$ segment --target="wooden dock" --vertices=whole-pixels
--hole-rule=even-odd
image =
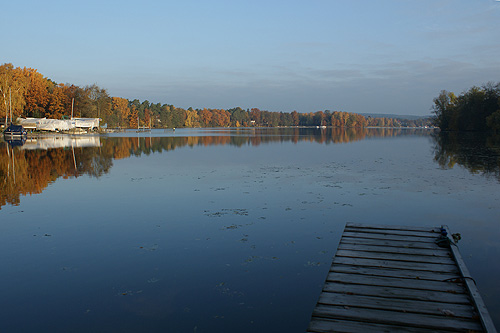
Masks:
[[[497,332],[475,285],[446,227],[428,228],[420,227],[378,226],[347,223],[344,232],[309,325],[308,332],[479,332]],[[439,239],[444,247],[437,245]]]

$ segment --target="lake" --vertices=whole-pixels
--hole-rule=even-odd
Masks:
[[[495,137],[455,134],[441,135],[429,130],[403,129],[187,129],[116,133],[103,136],[54,136],[18,143],[0,142],[0,243],[2,295],[1,299],[0,332],[304,332],[307,327],[346,222],[425,226],[448,225],[452,232],[462,234],[458,246],[496,325],[500,327],[500,140]]]

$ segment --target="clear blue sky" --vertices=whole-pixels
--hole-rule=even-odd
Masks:
[[[424,0],[274,1],[270,0],[232,1],[156,1],[151,0],[135,1],[26,1],[4,1],[0,23],[0,63],[12,63],[16,67],[31,67],[56,82],[83,86],[95,83],[114,96],[172,104],[179,107],[210,108],[257,107],[263,110],[313,112],[320,110],[339,110],[361,113],[383,113],[429,115],[433,99],[443,89],[459,93],[474,85],[500,81],[500,2],[493,0]]]

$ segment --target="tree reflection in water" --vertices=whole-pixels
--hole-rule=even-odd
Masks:
[[[49,184],[60,178],[74,178],[84,175],[99,177],[109,172],[113,164],[113,160],[156,153],[166,152],[186,146],[232,145],[239,147],[250,145],[255,146],[277,142],[315,142],[321,144],[347,143],[375,137],[391,137],[405,135],[428,135],[428,131],[415,129],[383,128],[370,129],[362,128],[332,128],[322,129],[300,128],[242,128],[240,129],[214,129],[193,135],[194,132],[186,132],[186,136],[119,137],[83,137],[78,138],[64,136],[40,138],[35,141],[20,142],[18,145],[0,141],[0,208],[6,204],[19,205],[21,196],[41,193]],[[97,142],[88,144],[88,141]]]
[[[464,167],[472,173],[481,173],[487,176],[492,176],[500,181],[500,135],[492,133],[464,132],[441,132],[432,134],[435,142],[435,155],[434,159],[442,168],[451,169],[457,164]]]

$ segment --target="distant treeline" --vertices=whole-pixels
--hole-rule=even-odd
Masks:
[[[433,109],[436,116],[435,123],[441,130],[450,131],[475,131],[500,130],[500,82],[498,83],[489,83],[480,87],[475,86],[464,92],[457,97],[453,92],[442,90],[438,97],[434,99]]]
[[[44,117],[58,119],[71,116],[72,110],[75,117],[102,118],[102,123],[112,127],[130,128],[145,127],[161,128],[186,127],[243,127],[330,126],[347,128],[362,127],[419,127],[431,125],[429,118],[416,120],[405,120],[390,118],[372,118],[353,113],[327,110],[307,113],[289,112],[272,112],[254,108],[245,110],[239,107],[226,110],[222,109],[183,109],[169,104],[151,103],[147,100],[142,102],[136,99],[131,101],[120,97],[111,97],[105,89],[99,87],[95,84],[83,87],[70,84],[60,84],[46,78],[35,69],[15,67],[10,62],[0,66],[0,108],[6,120],[11,110],[14,119],[18,117]]]

